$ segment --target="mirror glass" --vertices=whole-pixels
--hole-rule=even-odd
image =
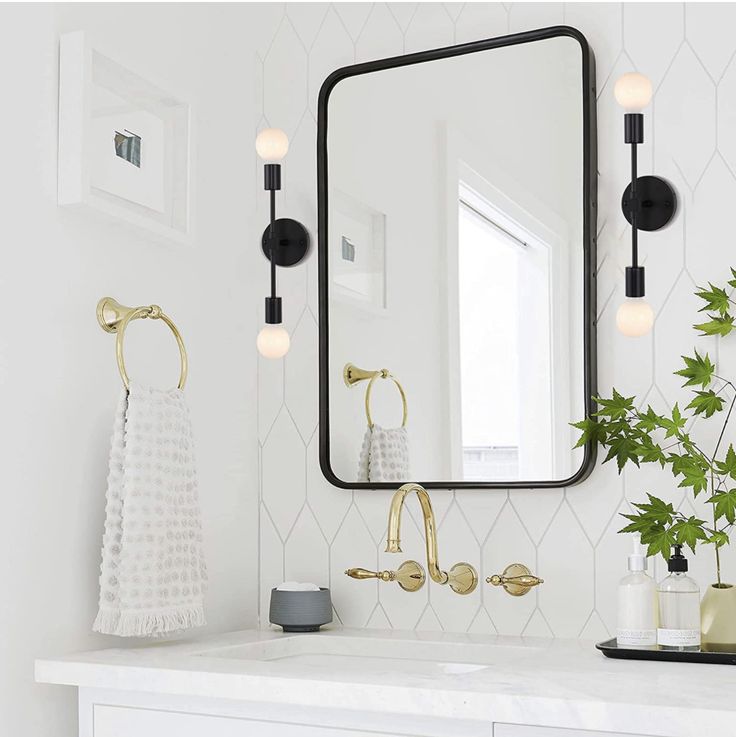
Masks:
[[[585,466],[584,448],[573,449],[578,433],[569,425],[586,415],[586,286],[587,272],[586,166],[590,165],[584,81],[588,53],[578,38],[564,35],[384,68],[364,69],[338,78],[325,98],[321,134],[321,267],[323,352],[321,365],[323,469],[332,482],[351,488],[409,481],[447,486],[562,485]]]

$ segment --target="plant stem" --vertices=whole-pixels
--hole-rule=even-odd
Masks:
[[[736,394],[732,399],[724,422],[710,463],[711,477],[711,497],[716,493],[713,466],[716,458],[733,410],[736,403]],[[715,549],[717,584],[720,588],[721,584],[720,551],[719,546],[716,543]],[[716,513],[714,504],[713,508],[714,530],[718,530],[717,526]],[[720,380],[725,382],[725,384],[734,388],[733,383],[719,376],[715,376]]]

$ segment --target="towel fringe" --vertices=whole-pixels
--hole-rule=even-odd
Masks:
[[[92,628],[97,632],[125,637],[160,636],[195,627],[205,626],[206,622],[202,605],[165,612],[129,612],[117,613],[106,611],[100,611]]]
[[[93,624],[93,631],[103,634],[115,635],[120,615],[118,611],[104,610],[100,609]]]

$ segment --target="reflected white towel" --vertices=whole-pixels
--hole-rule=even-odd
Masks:
[[[131,384],[130,392],[123,390],[116,413],[111,444],[101,567],[99,612],[93,626],[97,632],[122,636],[144,636],[159,635],[204,624],[203,596],[207,577],[202,548],[202,535],[192,433],[188,408],[181,390],[160,391]]]
[[[389,482],[397,481],[406,482],[410,479],[409,464],[408,434],[405,427],[393,428],[386,429],[374,424],[373,428],[367,428],[364,438],[359,460],[358,481]]]

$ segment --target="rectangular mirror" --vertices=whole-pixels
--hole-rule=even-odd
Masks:
[[[577,483],[588,475],[594,462],[594,447],[573,448],[578,434],[569,424],[588,415],[595,386],[595,101],[593,57],[583,36],[573,28],[557,27],[346,67],[332,74],[321,87],[318,124],[320,344],[320,460],[326,479],[342,488],[391,488],[411,480],[430,488],[557,487]]]

